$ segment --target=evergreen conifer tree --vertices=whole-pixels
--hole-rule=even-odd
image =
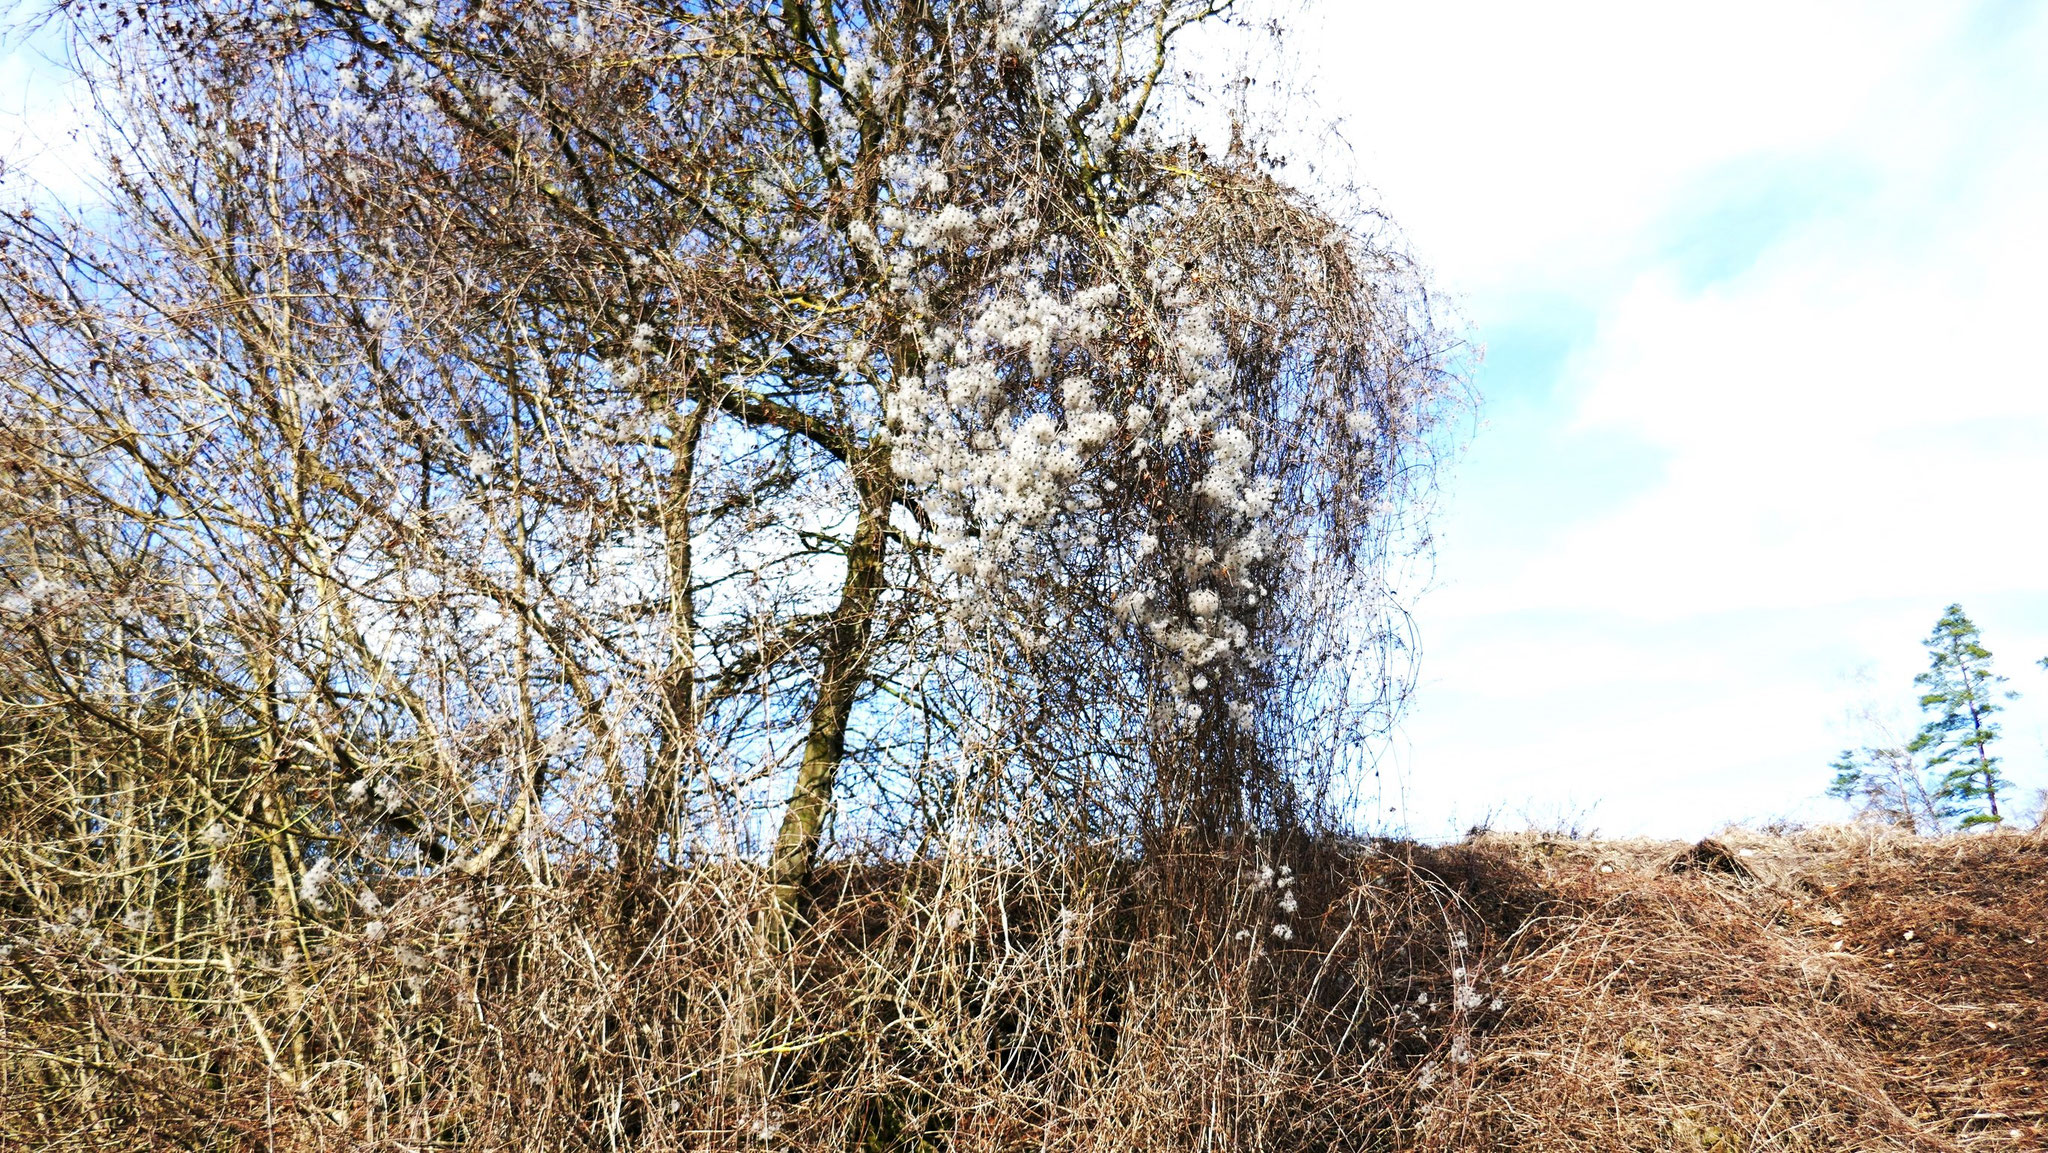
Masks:
[[[1999,776],[1999,758],[1988,751],[2000,734],[1992,719],[2001,708],[1997,698],[2011,699],[2018,694],[1996,690],[2007,679],[1991,672],[1992,655],[1981,643],[1980,632],[1958,603],[1950,605],[1924,643],[1930,652],[1931,666],[1914,680],[1924,691],[1919,704],[1929,716],[1907,748],[1908,753],[1923,754],[1929,770],[1942,770],[1938,788],[1940,798],[1964,808],[1963,826],[2001,822],[1997,796],[2007,783]],[[1980,799],[1984,810],[1975,810]]]

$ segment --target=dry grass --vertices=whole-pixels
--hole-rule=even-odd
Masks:
[[[1472,848],[1523,869],[1551,903],[1493,961],[1510,1008],[1430,1122],[1424,1145],[1454,1148],[1749,1150],[2039,1148],[2044,1137],[2042,1079],[2048,1072],[2048,994],[2037,980],[2048,934],[2048,847],[2038,835],[1918,839],[1859,827],[1770,836],[1730,833],[1725,857],[1704,863],[1668,844],[1495,838]]]
[[[281,944],[273,921],[221,913],[214,949],[194,963],[98,903],[73,925],[13,916],[0,1017],[0,1147],[27,1149],[1559,1149],[1941,1149],[2042,1147],[2048,1030],[2040,981],[2048,919],[2048,840],[2020,834],[1925,840],[1859,828],[1775,836],[1728,834],[1725,854],[1668,844],[1489,836],[1454,846],[1269,845],[1134,864],[1106,857],[1031,869],[967,859],[841,869],[823,879],[811,931],[784,954],[766,950],[751,915],[765,896],[755,873],[723,868],[673,875],[629,901],[598,871],[525,888],[441,879],[386,893],[380,941],[356,909],[303,923]]]

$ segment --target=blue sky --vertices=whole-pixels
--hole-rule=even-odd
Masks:
[[[2008,772],[2029,798],[2048,776],[2048,594],[2048,375],[2039,346],[2048,262],[2048,7],[2017,4],[1559,4],[1325,4],[1299,28],[1325,114],[1340,121],[1355,176],[1371,185],[1484,345],[1481,417],[1439,510],[1434,586],[1413,597],[1424,648],[1422,681],[1395,755],[1410,827],[1435,836],[1475,823],[1572,822],[1610,834],[1703,835],[1726,821],[1837,818],[1847,810],[1820,796],[1839,748],[1876,739],[1861,711],[1910,734],[1921,641],[1948,602],[1964,603],[2021,698],[2005,716]]]
[[[1410,591],[1425,651],[1416,701],[1389,759],[1409,828],[1438,836],[1474,823],[1571,822],[1609,834],[1701,835],[1728,821],[1843,816],[1821,793],[1838,749],[1880,739],[1858,712],[1910,733],[1921,640],[1948,602],[1965,604],[2021,697],[2006,716],[2008,771],[2028,798],[2048,780],[2048,568],[2048,378],[2040,346],[2048,264],[2048,6],[1893,3],[1556,4],[1344,1],[1289,16],[1323,115],[1350,145],[1340,164],[1371,185],[1487,351],[1475,381],[1485,403],[1439,508],[1433,585]],[[27,53],[0,56],[0,153],[66,194],[66,168],[86,168],[63,97]],[[1306,135],[1327,165],[1344,151]]]

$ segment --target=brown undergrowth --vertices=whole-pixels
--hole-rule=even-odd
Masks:
[[[2048,992],[2038,983],[2048,925],[2048,845],[2037,835],[1922,839],[1866,829],[1824,829],[1777,836],[1732,833],[1701,851],[1658,843],[1564,842],[1536,837],[1493,839],[1476,848],[1518,862],[1553,903],[1494,959],[1510,1009],[1477,1052],[1455,1098],[1436,1103],[1419,1145],[1474,1148],[1698,1150],[2040,1148],[2044,1137],[2042,1079],[2048,1068]]]
[[[0,1146],[11,1149],[946,1149],[1559,1149],[1730,1150],[2042,1148],[2047,1071],[2048,840],[2023,834],[1921,839],[1861,828],[1767,836],[1734,832],[1703,846],[1492,835],[1444,847],[1349,841],[1014,867],[980,858],[836,869],[816,886],[810,929],[784,952],[767,949],[751,915],[764,896],[758,874],[728,867],[678,872],[625,900],[602,871],[560,872],[547,885],[439,878],[291,923],[239,913],[231,901],[147,910],[120,907],[119,890],[48,892],[9,905],[0,1028]]]

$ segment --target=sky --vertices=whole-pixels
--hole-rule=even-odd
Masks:
[[[1424,836],[1535,823],[1609,835],[1702,836],[1729,822],[1841,820],[1848,808],[1823,796],[1838,751],[1884,739],[1859,713],[1911,735],[1925,638],[1948,603],[1963,603],[2019,698],[2003,717],[2007,772],[2027,801],[2048,778],[2048,569],[2048,373],[2041,352],[2048,260],[2048,7],[2031,4],[1407,4],[1346,0],[1303,16],[1295,36],[1356,177],[1370,184],[1485,352],[1473,381],[1483,401],[1437,511],[1433,581],[1409,597],[1422,642],[1421,681],[1389,762],[1399,786],[1389,818]]]
[[[2006,767],[2025,804],[2048,779],[2048,570],[2048,376],[2038,344],[2048,265],[2048,6],[2029,3],[1550,4],[1344,0],[1288,10],[1303,80],[1319,94],[1313,147],[1369,185],[1485,353],[1473,381],[1481,400],[1436,510],[1433,579],[1406,594],[1424,647],[1414,703],[1386,759],[1394,794],[1388,820],[1424,837],[1528,823],[1611,835],[1702,836],[1729,822],[1823,821],[1848,815],[1822,794],[1841,748],[1886,740],[1861,713],[1910,734],[1924,638],[1947,604],[1963,603],[2019,697],[2004,716]],[[0,52],[0,154],[64,194],[90,163],[65,133],[73,118],[30,47]]]
[[[79,89],[50,64],[51,55],[62,46],[48,27],[34,33],[8,24],[0,15],[0,188],[10,199],[21,191],[24,178],[31,180],[48,196],[73,201],[85,195],[97,170],[87,138],[79,131],[84,120]]]

